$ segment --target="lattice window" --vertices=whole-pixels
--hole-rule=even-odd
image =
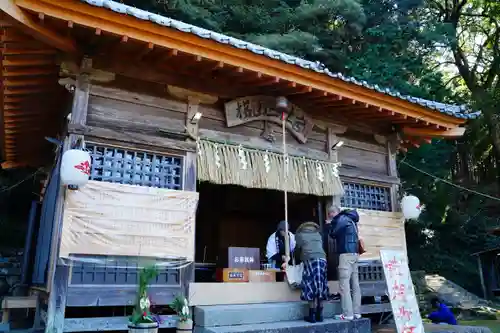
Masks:
[[[390,189],[386,187],[375,186],[362,184],[344,182],[343,184],[345,193],[341,200],[341,204],[343,207],[364,209],[382,211],[391,211]]]
[[[136,257],[118,256],[75,256],[78,257],[85,257],[87,261],[74,260],[71,273],[72,274],[71,285],[104,285],[134,285],[138,283],[140,259]],[[158,285],[181,286],[181,269],[169,269],[159,267],[157,277],[150,282],[153,285]],[[152,261],[154,258],[147,258]],[[93,258],[96,262],[91,262]]]
[[[159,155],[152,153],[142,152],[88,144],[87,147],[92,158],[91,174],[90,179],[98,181],[163,188],[178,190],[182,190],[182,181],[183,159],[181,156],[175,156]]]

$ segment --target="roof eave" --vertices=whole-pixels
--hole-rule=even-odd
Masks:
[[[351,83],[276,60],[228,45],[223,44],[188,33],[150,23],[131,16],[119,14],[103,8],[90,6],[77,0],[69,0],[62,3],[49,0],[15,0],[16,4],[24,9],[91,28],[109,32],[116,35],[123,36],[147,43],[153,43],[160,46],[203,57],[266,75],[276,77],[315,89],[357,100],[363,103],[412,117],[423,119],[440,127],[450,129],[464,124],[468,120],[446,114],[391,96]]]

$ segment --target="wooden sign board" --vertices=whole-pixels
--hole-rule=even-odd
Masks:
[[[228,247],[228,268],[240,268],[245,269],[260,270],[260,250],[257,248],[233,247]]]
[[[67,192],[65,200],[60,252],[60,257],[68,258],[75,254],[80,255],[135,256],[152,257],[170,259],[183,259],[187,261],[194,261],[194,241],[195,215],[198,202],[198,192],[182,191],[95,181],[90,181],[85,185],[76,190]]]
[[[383,266],[386,281],[393,314],[398,333],[425,333],[414,288],[412,281],[408,264],[407,257],[404,251],[392,250],[381,250],[380,255]]]
[[[226,103],[225,110],[227,126],[232,127],[255,121],[267,121],[282,125],[282,113],[276,109],[276,98],[271,96],[251,96],[237,99]],[[290,109],[287,115],[286,123],[286,127],[299,142],[305,143],[314,125],[312,119],[305,114],[302,110],[291,103]]]
[[[265,283],[276,282],[276,271],[268,270],[250,270],[249,273],[249,282],[252,283]]]
[[[217,272],[217,281],[222,282],[249,282],[249,271],[246,269],[226,268],[222,268],[224,269],[218,269]]]

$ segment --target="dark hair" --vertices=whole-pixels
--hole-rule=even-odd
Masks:
[[[277,227],[277,230],[280,231],[285,231],[285,230],[287,226],[287,222],[285,220],[281,220],[283,221],[280,221]]]
[[[431,305],[434,307],[438,307],[440,303],[440,301],[438,297],[432,297],[430,301]]]

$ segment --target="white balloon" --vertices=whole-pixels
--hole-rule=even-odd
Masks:
[[[91,158],[89,153],[85,151],[77,149],[66,150],[62,157],[60,174],[62,185],[68,185],[83,186],[88,182],[90,174],[91,166]]]
[[[416,197],[412,195],[408,195],[403,197],[401,204],[402,210],[403,216],[404,214],[405,219],[417,219],[419,216],[422,210],[421,203],[420,205],[420,200]]]

